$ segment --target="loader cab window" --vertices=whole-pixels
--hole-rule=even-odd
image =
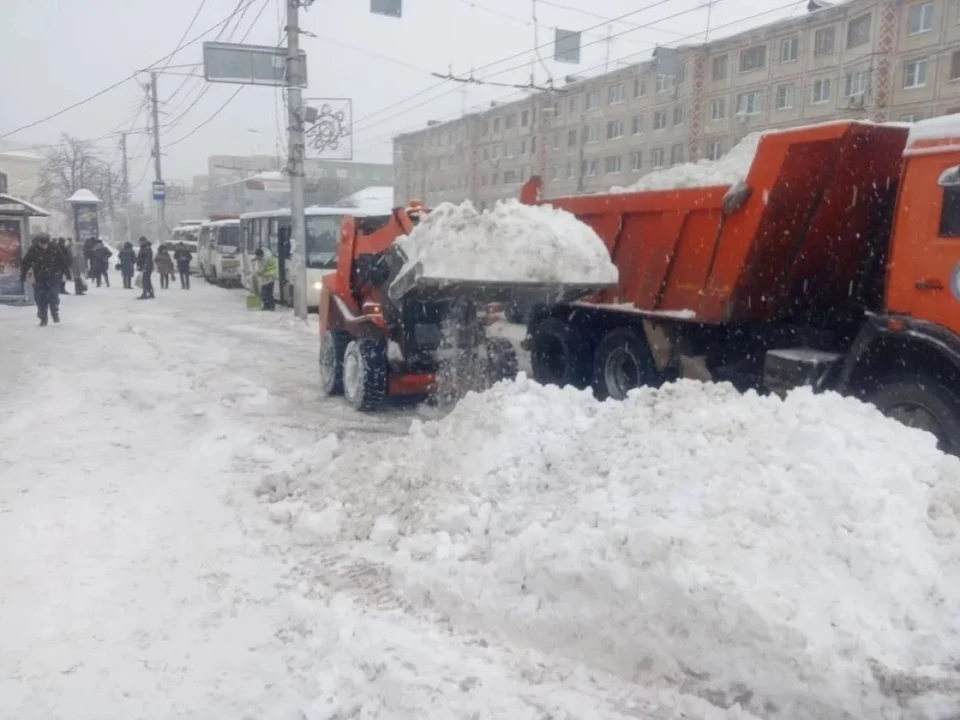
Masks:
[[[949,238],[960,238],[960,166],[953,166],[942,173],[937,183],[942,187],[943,191],[939,236]]]
[[[321,269],[330,269],[336,267],[336,257],[340,231],[343,215],[316,215],[306,217],[306,262],[308,268]]]

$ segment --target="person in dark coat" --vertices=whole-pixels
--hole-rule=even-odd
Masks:
[[[71,279],[72,263],[72,258],[69,249],[66,244],[66,239],[60,236],[57,240],[57,246],[63,255],[65,271],[61,278],[59,290],[60,295],[69,294],[66,288],[66,284],[67,280]]]
[[[181,285],[181,289],[190,289],[190,266],[192,259],[192,255],[184,243],[180,242],[175,252],[174,257],[179,275]]]
[[[137,259],[137,256],[130,242],[125,242],[123,246],[118,252],[118,268],[121,272],[124,289],[132,289],[133,285],[132,283]]]
[[[155,298],[154,290],[152,284],[152,275],[154,268],[153,251],[150,243],[146,237],[140,236],[139,243],[140,248],[138,253],[136,262],[137,268],[142,274],[142,294],[137,299],[151,299]]]
[[[55,324],[60,322],[59,307],[59,290],[61,278],[70,269],[65,265],[63,253],[58,245],[51,241],[49,234],[44,233],[35,236],[32,244],[23,258],[21,269],[21,281],[25,282],[29,273],[33,274],[34,294],[41,326],[48,325],[48,311]]]
[[[160,277],[161,289],[168,289],[170,280],[174,273],[174,263],[170,256],[166,245],[162,244],[158,248],[155,257],[155,263],[157,271]]]
[[[109,260],[113,253],[104,245],[102,241],[98,241],[92,252],[91,271],[98,287],[101,287],[101,281],[105,283],[108,288],[110,286],[108,273],[109,267]]]
[[[93,276],[92,270],[93,256],[93,252],[99,241],[94,235],[83,242],[83,256],[85,261],[87,278],[92,278]]]
[[[81,249],[79,245],[74,242],[70,237],[67,242],[67,248],[69,256],[71,273],[73,277],[75,288],[75,295],[80,296],[85,294],[87,287],[84,278],[87,268],[86,262]]]

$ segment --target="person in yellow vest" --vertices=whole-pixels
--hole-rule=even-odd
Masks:
[[[260,294],[262,305],[262,310],[275,310],[274,283],[278,275],[278,262],[276,257],[271,253],[269,249],[265,250],[261,248],[256,251],[255,255],[258,267],[257,274],[260,280]]]

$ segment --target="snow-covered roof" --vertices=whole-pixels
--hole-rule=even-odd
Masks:
[[[35,217],[47,217],[51,214],[44,209],[23,199],[6,194],[0,193],[0,213],[4,212]]]
[[[31,160],[42,161],[43,157],[25,151],[9,150],[4,150],[0,149],[0,157],[6,157]]]
[[[92,203],[99,204],[103,202],[94,193],[87,189],[78,189],[71,197],[67,199],[67,203]]]
[[[911,125],[907,143],[908,147],[920,141],[927,140],[942,140],[952,138],[960,139],[960,114],[952,114],[919,121]]]

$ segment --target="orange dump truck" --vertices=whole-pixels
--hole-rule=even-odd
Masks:
[[[541,199],[539,177],[522,188],[522,202],[546,202],[574,213],[602,236],[619,271],[619,287],[581,301],[536,308],[527,327],[534,375],[541,382],[591,386],[599,397],[621,398],[632,388],[682,376],[733,382],[737,387],[782,391],[803,384],[862,397],[905,423],[932,431],[949,451],[960,449],[960,118],[953,115],[904,127],[842,121],[763,135],[745,178],[732,185]]]

